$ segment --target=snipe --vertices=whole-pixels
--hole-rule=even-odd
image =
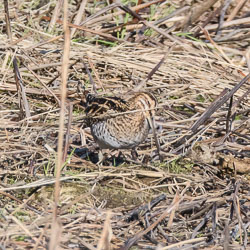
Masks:
[[[101,149],[133,149],[145,140],[148,135],[150,127],[152,127],[152,121],[154,117],[155,109],[157,103],[155,98],[152,94],[145,92],[136,92],[126,100],[118,97],[98,97],[88,94],[86,98],[86,108],[85,110],[87,118],[87,125],[90,126],[92,135],[94,139],[99,145]]]

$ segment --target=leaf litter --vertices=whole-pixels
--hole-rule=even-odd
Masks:
[[[185,1],[182,6],[179,1],[138,1],[137,6],[124,0],[125,7],[120,4],[106,4],[83,0],[81,4],[69,3],[68,13],[71,30],[64,133],[64,161],[60,178],[61,187],[57,215],[58,246],[62,248],[89,249],[127,249],[134,247],[141,249],[190,249],[199,248],[234,249],[247,248],[249,244],[250,193],[249,178],[250,139],[249,56],[249,18],[246,11],[250,7],[248,1],[207,1],[207,5]],[[37,4],[33,1],[17,4],[10,0],[8,6],[11,34],[7,32],[8,24],[5,19],[1,24],[0,60],[1,70],[0,95],[0,172],[1,178],[0,197],[1,211],[0,246],[7,249],[46,248],[55,240],[51,237],[54,206],[54,187],[60,112],[62,57],[65,52],[62,19],[62,7],[45,1]],[[156,130],[163,162],[160,162],[153,134],[137,149],[138,159],[133,161],[129,152],[123,150],[121,158],[111,151],[103,166],[96,165],[98,158],[98,149],[94,142],[89,129],[84,124],[85,115],[81,103],[81,97],[76,89],[80,81],[87,91],[101,95],[125,96],[131,90],[151,91],[159,101],[156,113]],[[1,5],[2,13],[7,10]],[[164,55],[164,61],[157,67]]]

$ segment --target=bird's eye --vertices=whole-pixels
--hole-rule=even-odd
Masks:
[[[86,101],[87,103],[91,103],[93,101],[94,97],[93,95],[88,93],[86,97]]]

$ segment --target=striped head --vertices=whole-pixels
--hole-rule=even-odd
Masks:
[[[97,97],[90,94],[88,94],[86,98],[86,100],[85,111],[88,116],[95,120],[103,119],[104,117],[108,118],[109,115],[116,112],[124,112],[128,110],[128,107],[126,103],[127,102],[122,99],[117,97]]]
[[[145,118],[154,117],[155,115],[155,109],[157,105],[157,103],[156,99],[153,95],[153,94],[146,92],[137,92],[139,93],[134,93],[136,94],[127,101],[132,105],[132,107],[135,109],[142,110],[145,117]]]

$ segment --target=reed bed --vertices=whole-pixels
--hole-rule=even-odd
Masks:
[[[20,2],[6,1],[0,5],[2,16],[0,39],[0,197],[1,210],[0,249],[131,249],[245,249],[249,248],[250,188],[250,156],[249,39],[249,11],[250,5],[248,1],[199,1],[195,4],[188,1],[136,1],[108,2],[84,1],[60,5],[60,1],[24,1]],[[84,108],[81,104],[82,94],[78,89],[79,83],[89,92],[105,96],[125,96],[131,91],[148,91],[154,94],[158,102],[156,113],[156,128],[163,161],[160,161],[153,135],[137,148],[138,158],[133,161],[129,151],[122,150],[122,157],[117,157],[117,152],[110,152],[102,167],[98,165],[98,149],[85,122]]]

